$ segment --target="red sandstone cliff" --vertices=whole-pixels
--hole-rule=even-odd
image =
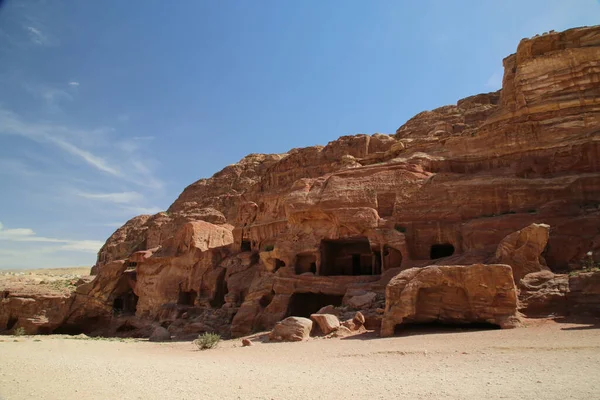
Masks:
[[[122,331],[138,329],[141,319],[158,321],[180,336],[211,330],[240,336],[256,329],[267,329],[289,314],[306,314],[330,303],[349,312],[361,308],[374,327],[381,321],[387,282],[401,270],[430,265],[462,265],[495,262],[497,246],[507,236],[534,223],[548,225],[547,246],[542,245],[543,255],[527,251],[521,260],[511,258],[513,272],[547,269],[557,272],[576,266],[589,250],[600,260],[600,27],[588,27],[521,40],[516,53],[506,58],[502,91],[468,97],[452,105],[420,113],[401,126],[394,135],[346,135],[324,146],[294,149],[285,154],[252,154],[208,178],[189,185],[166,212],[132,219],[110,237],[100,251],[95,271],[98,279],[79,290],[64,323],[82,327],[92,317]],[[520,249],[517,237],[504,242]],[[372,300],[357,308],[355,298]],[[514,273],[516,284],[523,275]]]

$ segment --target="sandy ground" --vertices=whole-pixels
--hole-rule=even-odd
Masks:
[[[241,347],[239,340],[223,341],[218,349],[199,351],[190,343],[153,343],[142,341],[75,340],[57,336],[17,337],[0,336],[0,396],[4,399],[344,399],[446,399],[600,399],[600,325],[547,322],[529,322],[528,327],[511,330],[466,331],[462,330],[409,330],[393,338],[378,338],[372,333],[346,339],[315,339],[300,343],[259,343],[250,347]]]

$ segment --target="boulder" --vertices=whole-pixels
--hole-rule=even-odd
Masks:
[[[386,307],[382,322],[381,336],[391,336],[396,326],[403,323],[425,323],[438,322],[455,324],[486,323],[497,325],[503,328],[511,328],[517,326],[519,320],[517,310],[517,294],[510,266],[476,264],[468,266],[431,266],[405,270],[390,280],[386,288]]]
[[[376,294],[372,292],[369,292],[359,296],[354,296],[348,299],[346,303],[349,306],[356,309],[368,308],[374,302],[376,298]]]
[[[547,244],[549,236],[550,226],[545,224],[540,224],[534,223],[505,237],[499,244],[496,251],[494,262],[500,264],[506,264],[512,267],[513,274],[515,283],[518,283],[526,274],[545,270],[549,270],[544,259],[541,255]]]
[[[169,332],[166,328],[162,327],[156,327],[149,338],[149,341],[154,342],[160,342],[169,341],[171,340],[171,336]]]
[[[363,314],[359,311],[358,311],[353,318],[352,322],[353,321],[355,325],[360,326],[364,325],[366,320]]]
[[[242,340],[242,346],[244,347],[253,346],[253,342],[250,340],[246,338]]]
[[[322,308],[318,310],[316,314],[331,314],[337,316],[339,316],[339,310],[336,310],[336,307],[332,305],[327,305],[329,306],[322,307]]]
[[[301,317],[289,317],[275,324],[275,325],[268,338],[273,341],[302,341],[308,339],[314,323],[309,319]]]
[[[335,331],[331,334],[331,337],[338,337],[340,338],[350,336],[353,334],[352,330],[348,328],[345,326],[340,326],[340,328]]]
[[[336,330],[340,327],[340,323],[336,315],[329,314],[312,314],[310,317],[311,320],[317,324],[321,332],[326,335]]]
[[[521,279],[519,287],[519,311],[529,317],[544,317],[552,315],[565,315],[567,312],[567,296],[569,285],[569,277],[564,274],[555,274],[550,271],[540,271],[528,274]]]

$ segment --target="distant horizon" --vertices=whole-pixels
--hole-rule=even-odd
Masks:
[[[600,18],[600,2],[593,0],[578,0],[575,6],[556,0],[491,3],[425,1],[408,5],[390,0],[367,4],[355,0],[297,4],[265,0],[250,5],[240,1],[217,3],[206,1],[178,4],[107,1],[100,3],[84,3],[7,0],[0,7],[0,71],[0,219],[0,270],[13,270],[94,266],[98,250],[113,232],[136,215],[163,212],[189,184],[210,176],[250,154],[281,154],[296,148],[324,145],[342,136],[381,133],[390,135],[416,114],[454,103],[463,98],[500,90],[503,73],[502,60],[516,51],[519,41],[549,32],[596,25]]]

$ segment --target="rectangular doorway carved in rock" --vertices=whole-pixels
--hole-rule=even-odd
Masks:
[[[326,276],[347,275],[351,276],[368,275],[375,275],[381,272],[377,267],[369,241],[366,237],[359,237],[353,238],[333,240],[323,240],[321,244],[321,260],[320,275]]]

